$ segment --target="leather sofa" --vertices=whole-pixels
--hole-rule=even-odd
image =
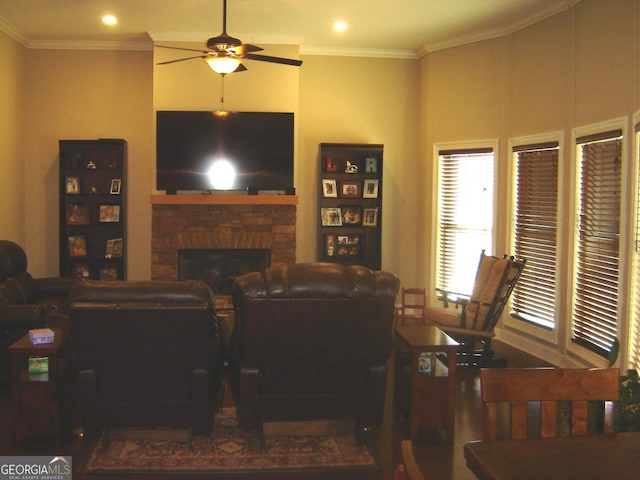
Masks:
[[[8,384],[9,370],[8,347],[31,329],[48,326],[62,328],[68,331],[69,326],[68,313],[68,300],[71,287],[82,280],[78,278],[57,277],[35,278],[27,272],[27,256],[22,247],[16,243],[8,240],[0,240],[0,384]]]
[[[169,428],[190,430],[194,434],[208,435],[211,431],[222,382],[222,350],[213,294],[205,283],[198,281],[169,282],[161,281],[97,281],[89,280],[75,286],[71,293],[71,331],[77,371],[77,385],[80,413],[85,436],[91,438],[114,428]]]
[[[380,425],[382,421],[387,377],[387,363],[392,347],[392,327],[395,297],[399,287],[399,279],[393,274],[355,265],[349,266],[333,263],[301,263],[292,265],[277,265],[260,272],[249,273],[235,278],[232,287],[235,321],[229,348],[230,362],[234,373],[232,385],[240,424],[259,427],[266,421],[354,419],[357,434],[367,427]]]

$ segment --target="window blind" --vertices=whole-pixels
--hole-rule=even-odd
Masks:
[[[471,150],[439,151],[439,202],[438,247],[439,258],[437,279],[439,288],[461,293],[470,293],[472,288],[479,259],[482,248],[491,253],[493,220],[494,174],[494,154],[492,149],[475,149]]]
[[[594,136],[577,138],[580,170],[576,281],[572,329],[572,340],[606,357],[617,333],[617,319],[619,288],[619,244],[621,169],[621,150],[622,144],[621,131],[613,131]]]
[[[517,318],[551,328],[555,325],[556,272],[557,268],[557,209],[558,187],[558,164],[559,146],[557,142],[541,144],[517,146],[513,148],[516,177],[514,232],[515,242],[515,255],[519,258],[527,258],[527,263],[512,295],[513,315]]]

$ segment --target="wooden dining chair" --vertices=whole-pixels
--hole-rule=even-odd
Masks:
[[[401,291],[401,304],[395,308],[395,325],[405,325],[408,321],[413,324],[414,323],[425,324],[424,314],[426,302],[426,291],[424,288],[408,287],[403,287]]]
[[[598,369],[570,368],[507,368],[503,369],[480,369],[483,407],[484,440],[495,440],[501,438],[521,439],[538,437],[545,438],[560,436],[581,436],[593,433],[613,433],[614,429],[614,412],[613,403],[619,399],[619,372],[618,368]],[[602,414],[602,426],[595,432],[588,429],[589,417],[595,414],[595,410]],[[567,425],[566,431],[558,425],[563,425],[563,420]]]
[[[411,440],[403,440],[401,443],[401,449],[402,463],[395,469],[393,480],[426,480],[426,477],[422,473],[419,468],[416,461],[413,450],[413,445]]]

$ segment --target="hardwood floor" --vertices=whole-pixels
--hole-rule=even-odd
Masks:
[[[423,432],[414,444],[415,455],[419,466],[430,480],[471,480],[475,478],[466,467],[463,455],[463,445],[468,441],[482,438],[482,427],[480,385],[477,369],[459,368],[457,382],[457,402],[454,440],[450,441],[443,440],[435,433]],[[56,448],[50,439],[30,439],[23,441],[20,447],[16,446],[13,436],[12,415],[10,393],[8,387],[0,387],[0,456],[13,455],[72,455],[74,469],[73,480],[83,480],[83,476],[77,470],[88,451],[87,445],[81,438],[77,437],[63,441],[60,447]],[[383,426],[370,432],[368,440],[371,451],[381,467],[380,480],[392,479],[394,470],[400,459],[400,441],[408,436],[405,423],[396,419],[393,411],[392,378],[389,378]],[[495,341],[494,349],[498,355],[507,359],[510,367],[526,367],[547,366],[546,363]]]

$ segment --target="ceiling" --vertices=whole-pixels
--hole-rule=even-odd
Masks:
[[[302,53],[332,54],[393,55],[417,56],[425,52],[507,34],[572,7],[581,0],[228,0],[227,32],[246,43],[267,44],[298,44]],[[203,41],[222,32],[222,0],[0,0],[0,29],[29,48],[108,48],[151,49],[154,42]],[[106,12],[117,16],[119,21],[115,27],[103,26],[101,18]],[[349,28],[340,34],[330,28],[336,19],[348,22]]]

